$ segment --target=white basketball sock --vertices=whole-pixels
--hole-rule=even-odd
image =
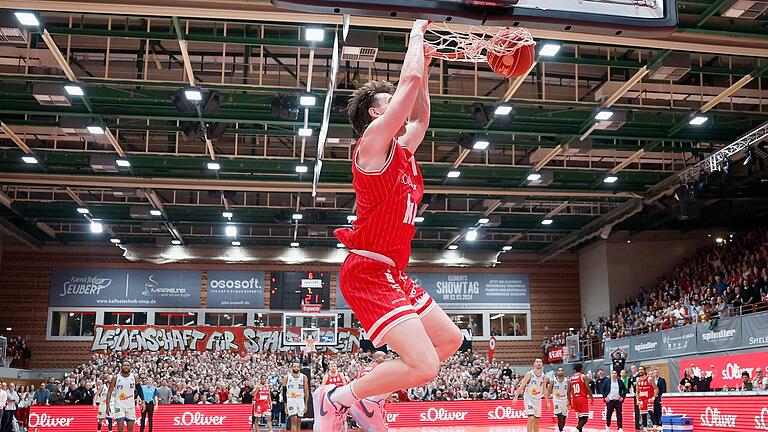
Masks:
[[[331,401],[340,404],[345,407],[350,407],[357,402],[360,398],[356,396],[352,387],[352,383],[351,383],[341,387],[338,387],[336,391],[330,397]]]

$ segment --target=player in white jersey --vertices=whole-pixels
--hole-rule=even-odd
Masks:
[[[94,404],[97,408],[97,431],[100,432],[105,419],[106,419],[108,427],[108,431],[112,432],[112,418],[107,416],[107,406],[106,402],[109,389],[108,384],[104,384],[101,380],[97,380],[94,399]]]
[[[286,402],[285,407],[292,432],[299,432],[301,428],[301,419],[305,412],[308,405],[309,393],[308,377],[301,373],[299,362],[293,362],[291,365],[291,370],[282,380],[282,385],[286,392]]]
[[[521,394],[525,391],[524,400],[528,417],[527,432],[539,432],[539,421],[541,417],[541,402],[543,396],[547,409],[549,409],[549,393],[548,380],[543,371],[543,363],[542,359],[538,358],[534,361],[534,369],[526,373],[520,383],[513,400],[514,405]]]
[[[107,417],[111,417],[117,422],[118,432],[122,432],[126,423],[128,432],[133,432],[136,419],[136,404],[137,390],[140,385],[138,376],[134,375],[131,371],[131,365],[127,362],[123,362],[120,371],[110,382],[107,398]]]
[[[550,382],[549,387],[549,391],[552,396],[554,413],[558,420],[558,431],[563,432],[565,426],[568,413],[568,395],[569,381],[565,376],[564,368],[559,367],[556,372],[555,379]]]

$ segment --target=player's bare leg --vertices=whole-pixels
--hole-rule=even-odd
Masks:
[[[457,352],[463,342],[463,337],[460,330],[445,312],[436,303],[429,312],[420,319],[437,353],[440,363],[452,355]]]

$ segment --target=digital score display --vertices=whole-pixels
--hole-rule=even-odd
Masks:
[[[330,272],[289,272],[271,272],[270,283],[270,309],[277,310],[301,310],[302,304],[320,304],[322,310],[328,310],[330,303]]]

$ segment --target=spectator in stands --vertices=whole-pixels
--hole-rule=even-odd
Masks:
[[[754,389],[753,384],[750,378],[750,375],[748,371],[743,371],[741,375],[742,379],[741,390],[744,391],[753,391]]]
[[[171,398],[175,395],[175,391],[171,389],[168,385],[167,379],[162,379],[161,384],[157,389],[158,405],[166,405],[171,403]]]
[[[617,347],[614,351],[612,355],[612,369],[618,373],[624,370],[626,362],[627,355],[626,351],[621,348],[622,347]]]
[[[692,379],[693,383],[693,388],[698,392],[707,392],[711,391],[711,385],[715,371],[714,365],[710,365],[710,369],[711,370],[704,372],[704,377],[701,377],[700,374],[694,374]],[[691,365],[691,369],[692,371],[695,365]]]
[[[680,381],[678,388],[678,392],[691,392],[695,391],[695,388],[693,378],[689,369],[685,369],[684,373],[684,377]]]
[[[6,394],[6,400],[3,411],[2,420],[0,423],[0,432],[12,432],[13,421],[18,404],[20,399],[14,383],[4,385],[4,391],[7,387]]]
[[[39,388],[34,394],[34,400],[33,404],[38,405],[50,405],[51,393],[46,386],[45,383],[41,383]]]
[[[65,400],[63,392],[61,383],[56,382],[54,390],[51,392],[50,401],[50,405],[61,405],[65,403]]]
[[[753,380],[753,389],[757,391],[764,391],[768,389],[768,376],[763,376],[763,371],[760,367],[755,370],[755,377]]]

